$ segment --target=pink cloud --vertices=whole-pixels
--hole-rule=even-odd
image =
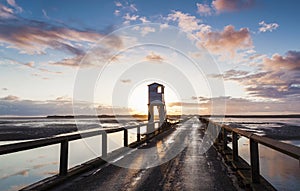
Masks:
[[[230,70],[224,73],[224,75],[210,75],[216,78],[222,77],[226,80],[232,80],[237,82],[244,86],[246,91],[249,95],[257,98],[258,97],[266,99],[275,99],[279,101],[295,100],[299,100],[300,96],[300,52],[296,51],[289,51],[284,55],[275,54],[269,58],[263,58],[260,63],[258,72],[252,73],[244,71],[234,70]]]
[[[105,48],[95,48],[92,50],[93,52],[92,54],[80,55],[76,55],[73,57],[65,58],[59,61],[55,62],[49,62],[50,65],[54,65],[71,67],[75,67],[75,68],[80,66],[83,67],[87,67],[100,66],[110,61],[116,61],[120,58],[116,55],[112,55],[112,54],[111,50],[113,46],[114,48],[119,47],[121,42],[118,42],[118,40],[114,40],[112,37],[109,41],[109,39],[104,40],[103,39],[104,43],[109,45]],[[97,55],[96,57],[94,56]]]
[[[146,60],[150,61],[161,62],[165,59],[160,55],[156,53],[152,52],[146,56]]]
[[[225,27],[223,31],[216,32],[198,33],[198,34],[203,41],[204,46],[209,49],[212,53],[219,54],[229,53],[233,58],[238,50],[248,49],[252,47],[253,46],[251,37],[250,32],[247,28],[242,28],[239,30],[235,30],[234,26],[230,25],[229,25]]]
[[[234,11],[243,9],[248,8],[254,5],[254,0],[213,0],[212,5],[218,13],[219,12]]]
[[[32,68],[34,67],[34,62],[32,61],[30,62],[23,64],[27,66],[29,67]]]
[[[39,22],[35,21],[18,18],[13,21],[9,19],[0,21],[0,43],[9,48],[19,49],[21,53],[32,54],[46,54],[49,48],[73,55],[63,58],[62,60],[49,63],[53,65],[56,65],[76,67],[80,64],[82,59],[85,55],[88,48],[97,43],[99,39],[102,39],[102,43],[106,50],[101,50],[99,53],[99,58],[101,54],[103,59],[110,56],[110,51],[121,48],[123,43],[122,39],[117,36],[106,36],[105,34],[101,34],[95,31],[83,30],[78,30],[62,26],[58,26],[43,22]],[[29,67],[34,68],[34,63],[19,63]]]
[[[0,42],[7,44],[9,48],[19,49],[21,52],[29,54],[40,54],[45,53],[47,48],[63,50],[73,54],[82,54],[83,52],[82,47],[75,43],[74,42],[82,43],[83,42],[95,43],[96,41],[104,36],[98,33],[91,31],[80,31],[78,30],[50,25],[46,23],[32,21],[22,20],[17,20],[12,23],[11,21],[6,21],[0,22]]]
[[[48,64],[53,65],[61,66],[74,67],[79,67],[82,59],[83,59],[83,56],[79,55],[80,56],[76,56],[71,58],[65,58],[59,61],[55,62],[51,62]]]
[[[286,70],[284,71],[291,70],[300,70],[300,52],[294,51],[288,51],[285,56],[282,56],[278,54],[274,54],[271,58],[264,58],[263,61],[263,68],[266,70],[276,71],[280,71]]]

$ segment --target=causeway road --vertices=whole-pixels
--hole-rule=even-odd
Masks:
[[[129,152],[121,157],[102,166],[80,175],[65,182],[63,184],[52,189],[56,191],[62,190],[75,191],[143,191],[154,191],[164,190],[171,191],[180,191],[184,190],[189,191],[208,191],[213,190],[222,191],[220,190],[231,191],[238,190],[235,185],[233,177],[230,172],[213,146],[209,148],[206,152],[203,152],[202,144],[205,131],[204,125],[195,117],[183,123],[176,125],[174,129],[163,133],[157,136],[147,143],[143,144],[139,148],[130,150]]]

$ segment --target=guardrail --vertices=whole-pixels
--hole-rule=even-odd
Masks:
[[[208,125],[213,125],[214,129],[221,128],[221,133],[220,133],[217,141],[222,144],[223,150],[228,150],[228,133],[232,133],[232,154],[231,152],[233,162],[239,162],[238,145],[238,135],[248,138],[250,141],[250,159],[251,175],[251,179],[252,183],[260,183],[260,174],[259,157],[259,153],[258,144],[261,144],[265,146],[280,152],[287,155],[300,161],[300,147],[275,140],[270,138],[257,135],[255,133],[231,127],[227,125],[222,125],[212,121],[206,118],[201,118],[200,116],[200,120]]]
[[[102,150],[102,156],[104,159],[107,155],[107,134],[123,131],[124,133],[124,147],[128,147],[128,130],[132,129],[136,129],[136,143],[146,140],[163,131],[164,130],[163,126],[155,127],[155,124],[159,124],[161,122],[154,122],[152,123],[146,123],[138,125],[122,127],[117,128],[105,129],[100,129],[93,131],[88,132],[76,133],[69,135],[64,135],[55,137],[45,138],[34,140],[21,142],[12,144],[4,145],[0,145],[0,155],[18,152],[47,146],[56,144],[60,144],[60,150],[59,171],[59,175],[64,176],[68,174],[68,160],[69,142],[80,139],[85,138],[102,135],[102,144],[101,142]],[[154,125],[154,132],[147,134],[145,134],[146,136],[143,140],[141,136],[141,128],[149,125]]]

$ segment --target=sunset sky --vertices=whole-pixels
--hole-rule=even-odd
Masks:
[[[226,103],[225,114],[291,114],[300,113],[300,26],[297,22],[300,18],[300,2],[296,0],[281,1],[259,0],[192,0],[186,1],[172,0],[131,1],[89,0],[85,1],[73,0],[0,0],[0,116],[37,116],[59,114],[73,114],[73,109],[79,114],[88,114],[92,108],[97,108],[98,114],[112,114],[112,107],[118,108],[116,113],[146,113],[147,85],[151,81],[166,82],[166,100],[169,113],[178,113],[182,106],[184,112],[210,114],[212,105],[223,114],[222,104]],[[206,63],[201,51],[201,66],[202,75],[197,75],[190,60],[197,60],[197,52],[185,42],[190,40],[192,45],[197,40],[210,55]],[[83,83],[93,89],[93,99],[80,100],[73,106],[74,89]],[[211,93],[208,82],[222,81],[225,91]],[[170,47],[156,45],[160,43],[170,43]],[[88,72],[84,77],[80,77],[80,72]],[[185,85],[192,81],[193,89]],[[156,43],[144,47],[143,43]],[[152,71],[159,71],[157,75],[153,75]],[[107,69],[99,76],[102,68]],[[176,43],[171,40],[178,37]],[[175,43],[177,49],[171,46]],[[119,97],[114,100],[115,94]],[[82,92],[90,91],[82,89]]]

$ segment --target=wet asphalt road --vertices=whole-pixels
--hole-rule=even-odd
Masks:
[[[186,190],[188,191],[193,190],[197,191],[202,190],[236,190],[230,178],[226,168],[223,164],[220,157],[212,146],[205,154],[199,146],[202,143],[203,131],[202,123],[195,123],[198,120],[194,118],[176,127],[176,130],[168,133],[168,135],[160,135],[149,143],[144,145],[110,165],[106,165],[100,169],[96,169],[87,174],[79,176],[59,187],[53,188],[57,191],[62,190],[95,191],[134,190]]]

